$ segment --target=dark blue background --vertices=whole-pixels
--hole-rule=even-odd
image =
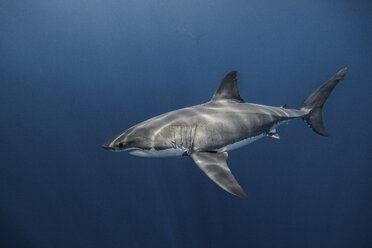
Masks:
[[[1,0],[0,8],[0,247],[345,247],[372,247],[372,172],[371,133],[372,1],[307,0],[301,1],[242,1],[100,0],[45,0],[23,1]],[[197,168],[190,158],[150,159],[134,157],[124,153],[113,153],[101,149],[102,142],[134,124],[167,111],[208,101],[224,74],[231,69],[238,69],[240,92],[245,101],[278,106],[286,103],[293,108],[298,107],[309,93],[344,66],[350,67],[346,79],[337,87],[324,108],[324,119],[329,138],[318,136],[299,119],[279,128],[281,140],[266,138],[229,154],[228,164],[250,198],[243,200],[222,191]],[[194,38],[203,35],[199,42]]]

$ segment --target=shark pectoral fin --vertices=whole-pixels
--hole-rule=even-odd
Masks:
[[[214,153],[210,152],[193,152],[190,156],[202,171],[213,181],[219,186],[226,191],[236,196],[243,198],[247,198],[246,194],[242,188],[236,180],[232,174],[226,162],[228,155],[226,152],[218,152]]]

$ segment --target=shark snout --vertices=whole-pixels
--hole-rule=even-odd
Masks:
[[[151,149],[152,139],[147,134],[148,130],[145,130],[141,129],[137,130],[133,127],[118,135],[108,140],[102,144],[102,147],[107,150],[114,151],[132,151],[136,149]]]
[[[102,148],[106,149],[107,150],[116,150],[115,147],[114,140],[115,142],[116,138],[117,137],[112,138],[108,140],[102,144]]]
[[[102,147],[107,150],[114,150],[116,149],[112,146],[111,145],[112,141],[111,143],[111,140],[107,141],[106,142],[102,144]]]
[[[104,143],[102,146],[102,147],[107,150],[113,150],[114,152],[115,148],[108,146],[107,147]]]
[[[102,148],[107,149],[105,150],[116,151],[123,151],[132,147],[128,146],[127,142],[124,141],[122,135],[119,136],[117,136],[108,140],[102,144]]]

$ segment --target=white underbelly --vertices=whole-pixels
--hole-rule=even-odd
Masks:
[[[170,149],[158,150],[153,149],[147,150],[138,149],[134,150],[128,151],[131,155],[143,157],[174,157],[181,156],[187,151],[186,149],[174,148],[168,148]],[[214,150],[220,152],[226,152],[234,150],[240,148],[266,136],[268,135],[263,133],[257,136],[251,137],[228,145],[219,149]]]
[[[239,141],[235,143],[230,144],[217,150],[219,152],[225,152],[234,150],[240,148],[266,136],[266,134],[262,133],[264,134],[262,134]]]
[[[232,144],[230,144],[217,150],[217,151],[221,152],[225,152],[237,149],[254,142],[268,135],[267,133],[262,133],[262,134],[245,139]],[[276,132],[276,127],[289,122],[289,120],[287,120],[278,123],[271,128],[270,131],[272,132]]]
[[[136,156],[145,157],[174,157],[181,156],[184,154],[185,150],[177,148],[168,148],[170,149],[158,150],[152,149],[148,150],[144,150],[138,149],[130,151],[129,150],[129,154]]]

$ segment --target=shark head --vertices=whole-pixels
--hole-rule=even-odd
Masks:
[[[151,150],[151,136],[146,134],[149,132],[144,128],[140,128],[135,126],[130,128],[124,132],[108,140],[101,145],[104,149],[118,152],[119,151],[126,151],[130,153],[137,151],[147,150]]]

